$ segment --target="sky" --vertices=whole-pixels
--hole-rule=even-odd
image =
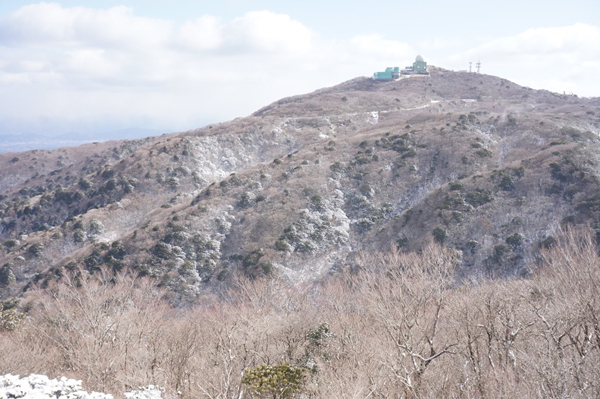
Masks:
[[[481,72],[502,77],[525,86],[592,97],[600,97],[600,0],[534,0],[474,1],[468,0],[372,1],[343,0],[316,1],[252,0],[59,0],[55,1],[1,0],[0,9],[0,140],[11,135],[58,137],[114,138],[115,132],[176,132],[247,115],[283,97],[309,92],[392,66],[409,66],[419,53],[429,64],[456,70],[469,69],[469,62],[481,61]]]

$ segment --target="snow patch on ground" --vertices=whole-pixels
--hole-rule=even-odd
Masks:
[[[377,124],[379,120],[379,112],[375,111],[371,112],[372,123],[375,124]]]
[[[109,394],[94,392],[89,393],[83,390],[81,380],[68,379],[64,376],[59,379],[50,379],[44,375],[31,374],[30,376],[21,378],[17,375],[8,374],[0,377],[0,399],[114,399],[113,395]],[[150,385],[145,387],[125,393],[126,399],[162,399],[161,390],[154,386]]]
[[[146,387],[140,387],[139,389],[124,393],[127,399],[162,399],[161,393],[161,389],[153,385],[149,385]]]
[[[113,399],[113,395],[94,392],[90,393],[83,391],[80,380],[67,379],[63,376],[60,380],[52,379],[52,380],[45,376],[33,374],[28,377],[19,378],[19,376],[10,374],[0,377],[0,399],[18,398],[29,399],[44,399],[48,398],[69,399]]]

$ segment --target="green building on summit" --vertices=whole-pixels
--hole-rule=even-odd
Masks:
[[[412,66],[408,66],[400,72],[403,75],[429,75],[427,64],[424,60],[422,56],[418,55],[415,60]]]
[[[413,70],[416,73],[422,74],[426,74],[427,72],[427,64],[424,60],[422,56],[418,55],[416,58],[415,62],[413,64]]]
[[[428,69],[427,62],[425,62],[422,56],[418,55],[415,60],[412,66],[408,66],[404,69],[400,70],[400,67],[388,67],[385,71],[381,72],[375,72],[372,79],[381,81],[394,80],[400,78],[400,75],[429,75]]]
[[[378,80],[391,80],[398,79],[400,75],[400,71],[399,67],[389,67],[383,72],[375,72],[373,78],[373,79]]]

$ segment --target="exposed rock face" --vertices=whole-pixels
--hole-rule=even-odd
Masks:
[[[236,272],[252,276],[279,272],[295,281],[318,278],[336,266],[349,264],[357,251],[387,251],[393,246],[413,252],[432,240],[460,251],[462,262],[458,277],[470,278],[526,275],[542,247],[552,245],[554,230],[566,224],[600,224],[600,101],[528,89],[496,77],[435,70],[430,77],[415,77],[386,83],[360,78],[309,94],[282,99],[248,117],[187,132],[133,141],[92,144],[71,148],[0,155],[0,218],[0,238],[3,245],[0,287],[2,296],[16,295],[31,282],[47,282],[67,269],[80,265],[92,271],[100,267],[131,268],[156,277],[187,301],[227,283]]]

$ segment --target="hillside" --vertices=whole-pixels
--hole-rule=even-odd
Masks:
[[[406,252],[418,251],[433,240],[456,251],[460,264],[455,274],[458,279],[527,276],[538,262],[541,248],[553,246],[555,230],[563,224],[590,225],[600,231],[600,99],[586,99],[526,88],[494,76],[434,70],[429,77],[414,77],[386,83],[360,78],[308,94],[282,99],[244,118],[191,131],[142,139],[89,144],[78,147],[0,154],[0,241],[3,245],[0,263],[0,296],[17,296],[32,283],[45,284],[78,265],[93,271],[105,266],[118,270],[126,268],[155,277],[174,293],[174,300],[188,302],[217,292],[239,273],[251,277],[276,274],[295,282],[314,280],[326,274],[358,267],[361,252],[385,252],[394,247]]]

